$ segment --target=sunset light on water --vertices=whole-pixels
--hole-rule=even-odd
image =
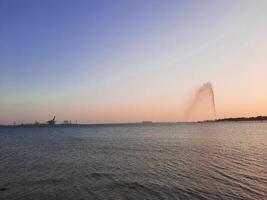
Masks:
[[[267,0],[207,0],[203,1],[191,0],[63,0],[0,0],[0,200],[59,199],[133,199],[206,199],[210,200],[223,199],[248,199],[263,200],[267,199],[267,173],[266,169],[267,137]]]

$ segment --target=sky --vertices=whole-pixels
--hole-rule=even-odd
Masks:
[[[27,123],[36,121],[43,122],[56,115],[57,123],[66,120],[76,120],[80,123],[135,122],[146,120],[159,121],[183,121],[185,111],[198,87],[207,82],[211,82],[214,90],[217,118],[247,116],[267,115],[267,0],[201,0],[136,0],[132,1],[118,0],[63,0],[23,0],[0,0],[0,124]],[[205,119],[204,115],[199,119]]]

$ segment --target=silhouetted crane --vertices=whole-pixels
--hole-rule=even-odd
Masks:
[[[46,122],[50,125],[55,125],[55,115],[54,118],[51,120],[50,120]]]

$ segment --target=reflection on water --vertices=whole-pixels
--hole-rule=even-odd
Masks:
[[[0,199],[189,199],[267,199],[267,123],[202,123],[200,124],[138,125],[112,126],[97,126],[74,128],[69,127],[41,128],[0,128]]]

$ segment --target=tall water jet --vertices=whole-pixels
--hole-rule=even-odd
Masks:
[[[216,119],[216,114],[215,101],[213,88],[211,83],[209,82],[208,82],[199,87],[194,96],[186,111],[185,119],[188,121],[189,121],[199,118],[198,120],[209,120]],[[202,110],[201,117],[197,116],[199,110]]]

